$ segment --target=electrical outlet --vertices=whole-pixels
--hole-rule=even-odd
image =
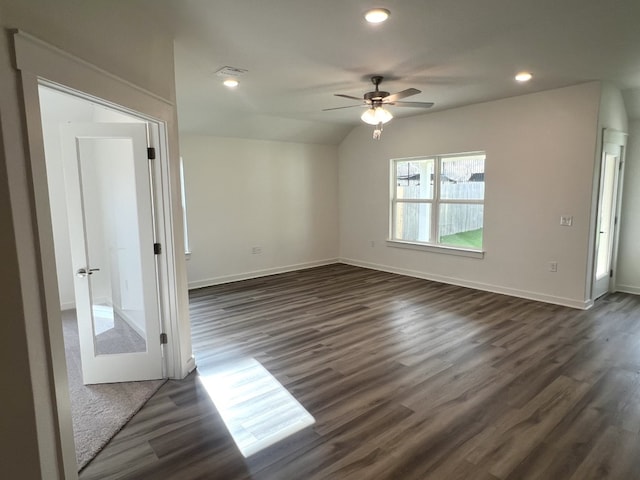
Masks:
[[[550,272],[557,272],[558,267],[558,263],[556,261],[552,261],[548,263],[548,268]]]
[[[252,248],[252,254],[261,254],[262,252],[262,247],[258,246],[256,246]]]

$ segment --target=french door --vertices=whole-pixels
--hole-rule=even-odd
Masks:
[[[147,132],[145,123],[68,124],[61,127],[61,134],[71,251],[83,377],[85,384],[146,380],[161,378],[163,374],[162,354],[160,338],[161,324],[158,296],[158,281],[154,248],[154,221],[151,180],[147,150]]]

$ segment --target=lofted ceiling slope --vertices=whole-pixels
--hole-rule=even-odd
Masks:
[[[411,101],[435,102],[434,111],[596,80],[611,82],[623,91],[630,118],[640,118],[640,4],[639,0],[467,0],[387,0],[379,3],[366,0],[326,0],[313,2],[296,0],[191,0],[187,1],[153,0],[154,13],[175,35],[175,63],[179,122],[181,132],[225,136],[311,143],[337,144],[359,123],[360,107],[325,112],[321,109],[350,105],[352,101],[332,95],[341,93],[360,97],[372,88],[368,78],[373,74],[384,75],[383,89],[392,92],[414,87],[423,91]],[[248,69],[235,91],[224,87],[214,72],[226,65]],[[370,7],[386,7],[392,12],[388,21],[380,25],[366,24],[362,14]],[[520,70],[531,70],[535,77],[527,84],[518,84],[512,77]],[[426,114],[422,109],[390,108],[396,117]]]

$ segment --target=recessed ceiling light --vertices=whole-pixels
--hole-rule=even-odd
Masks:
[[[532,79],[532,74],[529,72],[523,71],[516,74],[515,79],[516,81],[521,82],[527,82]]]
[[[366,12],[365,17],[366,21],[370,23],[374,23],[375,24],[383,22],[387,20],[390,14],[389,10],[382,8],[375,8],[377,9],[372,9]]]
[[[228,87],[233,88],[237,87],[239,83],[237,80],[233,79],[227,79],[223,81],[223,84]]]

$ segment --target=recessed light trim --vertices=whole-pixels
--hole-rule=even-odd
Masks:
[[[374,24],[378,24],[383,22],[387,20],[390,15],[390,11],[386,9],[382,8],[377,8],[369,10],[365,14],[365,18],[367,22]]]
[[[223,83],[226,87],[233,88],[237,87],[239,84],[238,80],[234,79],[227,79],[223,81]]]
[[[527,82],[531,80],[533,76],[530,72],[525,71],[521,71],[515,75],[515,80],[522,83]]]

